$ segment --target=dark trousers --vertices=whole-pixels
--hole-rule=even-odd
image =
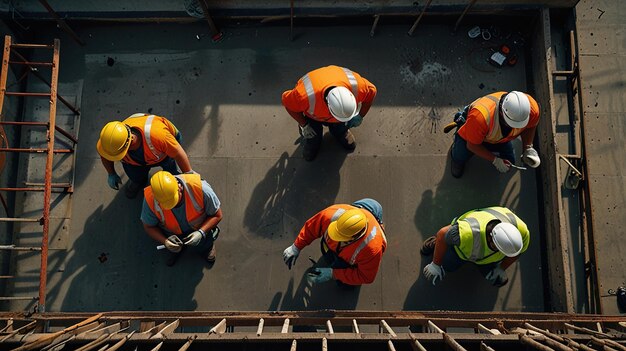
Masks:
[[[180,174],[176,164],[175,160],[167,156],[165,159],[157,164],[148,166],[138,166],[129,164],[122,162],[123,167],[125,172],[131,181],[143,187],[148,184],[148,180],[149,172],[152,167],[161,167],[163,170],[175,175]]]
[[[454,161],[458,163],[463,164],[470,158],[474,155],[467,147],[467,142],[457,134],[455,134],[454,141],[452,146],[451,155]],[[505,159],[509,161],[513,164],[515,164],[515,154],[513,146],[511,141],[497,144],[485,143],[481,144],[486,148],[493,153],[498,153],[500,158]]]
[[[460,258],[456,252],[453,246],[449,245],[443,259],[442,266],[446,272],[451,272],[455,271],[459,268],[464,264],[470,262]],[[476,265],[483,276],[485,276],[501,262],[495,262],[491,263],[482,265]]]
[[[320,122],[307,117],[305,117],[307,123],[312,127],[316,134],[315,138],[306,139],[306,143],[318,146],[320,145],[323,137],[323,126],[327,126],[331,134],[338,140],[344,139],[349,128],[347,127],[345,123],[336,123]]]

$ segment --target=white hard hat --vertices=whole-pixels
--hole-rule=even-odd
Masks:
[[[330,112],[333,117],[342,122],[347,122],[359,113],[356,99],[350,90],[344,87],[334,87],[329,92],[326,98],[327,103]]]
[[[495,226],[490,234],[496,247],[497,247],[500,252],[509,257],[514,257],[520,254],[523,247],[523,242],[521,234],[515,226],[509,223],[500,223]]]
[[[512,91],[505,95],[502,104],[501,110],[507,125],[513,128],[523,128],[528,124],[530,111],[530,102],[526,94],[518,91]]]

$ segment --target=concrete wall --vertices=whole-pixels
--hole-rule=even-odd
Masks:
[[[187,17],[186,8],[198,6],[196,0],[173,1],[161,0],[148,1],[144,0],[124,1],[72,0],[48,0],[51,7],[66,18],[77,18],[92,17],[96,18],[113,17],[139,18],[144,17]],[[427,1],[401,0],[319,0],[315,1],[294,1],[295,15],[329,15],[333,14],[356,15],[364,15],[382,13],[412,14],[420,12]],[[269,0],[265,1],[251,0],[241,0],[237,1],[217,0],[219,1],[207,1],[214,16],[264,16],[289,15],[290,2],[285,0]],[[480,0],[473,6],[472,11],[476,12],[509,9],[534,9],[546,7],[559,7],[570,8],[575,6],[578,0],[530,0],[526,1],[514,0]],[[0,0],[0,11],[9,12],[15,9],[27,18],[32,17],[48,17],[47,12],[38,1],[14,0]],[[457,0],[435,0],[430,5],[429,12],[461,12],[470,1]]]

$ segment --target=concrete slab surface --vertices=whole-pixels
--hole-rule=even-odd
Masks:
[[[86,26],[77,29],[89,44],[81,48],[55,29],[43,33],[37,40],[43,42],[62,36],[60,87],[83,80],[82,111],[68,249],[51,252],[47,311],[152,310],[302,310],[307,309],[525,311],[544,311],[537,194],[534,170],[500,175],[491,165],[474,157],[469,163],[464,177],[458,181],[450,176],[448,150],[453,136],[441,132],[456,110],[479,96],[498,90],[526,90],[524,58],[514,67],[496,68],[484,63],[492,44],[469,40],[464,27],[455,36],[447,26],[421,25],[414,38],[407,37],[405,26],[384,26],[370,39],[368,26],[298,28],[296,41],[288,41],[289,28],[247,26],[227,27],[221,43],[195,37],[207,29],[201,24],[182,25],[142,25]],[[165,115],[180,128],[193,168],[207,179],[221,199],[224,217],[221,236],[217,242],[218,260],[210,270],[197,255],[185,254],[173,269],[165,266],[165,257],[143,231],[139,218],[141,199],[127,200],[122,192],[109,189],[95,146],[101,127],[110,120],[121,119],[137,111]],[[310,287],[302,277],[311,256],[316,261],[320,255],[317,242],[304,250],[295,268],[289,272],[282,261],[281,251],[291,243],[306,219],[332,203],[348,203],[363,197],[374,197],[382,203],[389,245],[375,283],[349,292],[331,283]],[[422,241],[465,210],[499,204],[513,209],[529,226],[532,240],[527,253],[509,270],[510,284],[499,290],[489,286],[474,267],[468,265],[433,288],[420,273],[429,260],[418,255]],[[319,157],[311,164],[302,159],[296,124],[280,105],[280,95],[308,71],[329,64],[347,66],[375,83],[380,93],[362,126],[354,130],[359,145],[354,153],[347,155],[328,134]],[[10,309],[19,310],[25,307],[15,302]],[[37,269],[30,263],[22,271]]]
[[[624,36],[626,32],[626,24],[623,19],[626,14],[626,9],[620,1],[581,1],[576,7],[580,57],[580,74],[585,92],[583,96],[585,132],[588,160],[589,185],[594,221],[593,225],[594,235],[597,246],[599,280],[603,312],[607,314],[625,313],[619,310],[615,297],[608,294],[608,289],[615,289],[619,286],[626,286],[626,247],[622,244],[623,228],[626,222],[620,211],[624,208],[624,194],[626,194],[626,166],[624,159],[626,144],[623,137],[626,133],[626,125],[623,118],[626,113],[626,41]]]

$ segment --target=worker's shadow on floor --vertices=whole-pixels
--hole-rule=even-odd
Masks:
[[[498,289],[487,282],[483,277],[476,266],[469,263],[464,265],[456,271],[447,273],[442,281],[437,281],[435,286],[424,277],[423,270],[424,266],[431,262],[432,256],[422,260],[422,264],[420,268],[419,274],[414,284],[410,288],[403,306],[403,310],[443,310],[484,311],[489,311],[493,310],[498,294]],[[510,286],[506,286],[500,289],[506,289]]]
[[[251,232],[264,238],[272,239],[276,234],[282,234],[286,227],[295,226],[299,228],[311,215],[334,203],[339,190],[340,182],[340,170],[347,156],[346,152],[329,133],[326,133],[319,153],[316,159],[310,162],[306,161],[302,158],[302,142],[291,156],[285,151],[274,165],[269,169],[265,177],[255,187],[245,210],[244,219],[244,226]],[[283,223],[287,217],[290,223]]]
[[[139,218],[143,199],[141,195],[132,200],[126,198],[121,188],[114,199],[107,207],[99,206],[88,218],[83,229],[67,252],[63,251],[59,256],[50,256],[49,272],[62,272],[60,279],[51,282],[49,286],[49,301],[53,302],[57,299],[62,299],[61,310],[68,311],[145,310],[193,310],[198,306],[194,298],[195,289],[201,280],[206,266],[200,256],[191,252],[184,252],[174,267],[165,266],[168,255],[166,250],[157,251],[155,242],[145,233]]]
[[[301,262],[297,263],[312,266],[304,271],[296,288],[294,285],[294,278],[290,279],[287,287],[284,293],[279,292],[275,296],[268,310],[273,311],[279,310],[286,311],[325,310],[329,309],[334,310],[354,310],[357,305],[360,293],[360,286],[349,286],[334,280],[317,284],[311,283],[307,278],[307,273],[313,267],[329,267],[328,262],[321,256],[313,266],[306,258],[301,257]]]

